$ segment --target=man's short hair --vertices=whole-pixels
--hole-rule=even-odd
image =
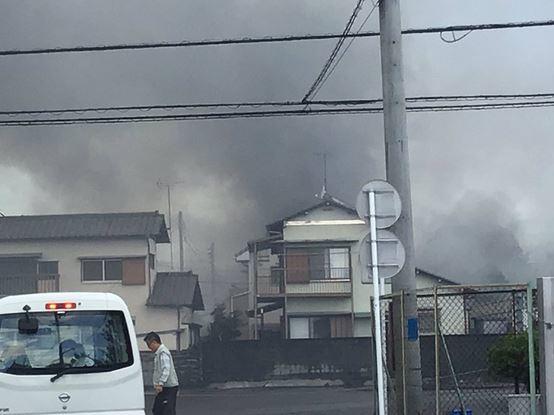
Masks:
[[[160,344],[161,344],[161,339],[159,335],[155,332],[150,332],[145,336],[144,340],[147,344],[153,341],[155,341]]]

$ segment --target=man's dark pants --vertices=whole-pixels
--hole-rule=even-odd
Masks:
[[[154,402],[153,409],[153,415],[176,415],[176,404],[177,398],[178,386],[176,387],[164,387],[161,392],[157,394]]]

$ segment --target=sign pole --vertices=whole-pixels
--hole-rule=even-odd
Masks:
[[[377,242],[376,207],[374,190],[368,193],[369,201],[369,212],[371,240],[372,273],[373,291],[374,321],[374,331],[377,377],[378,407],[378,415],[385,415],[384,382],[384,374],[382,354],[382,340],[381,321],[380,298],[380,291],[379,268]]]

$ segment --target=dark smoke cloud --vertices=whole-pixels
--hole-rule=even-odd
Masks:
[[[32,188],[6,196],[6,205],[16,206],[30,199],[29,213],[166,209],[165,193],[154,186],[157,180],[184,182],[174,188],[174,210],[185,209],[189,239],[196,249],[187,249],[191,266],[207,278],[207,245],[215,241],[221,294],[230,286],[223,280],[239,281],[242,274],[231,258],[248,240],[263,235],[263,225],[309,204],[321,186],[321,165],[314,153],[329,151],[329,191],[350,203],[367,178],[384,178],[382,123],[379,116],[216,121],[140,125],[9,128],[0,129],[0,163],[32,179]],[[479,114],[410,115],[410,128],[414,208],[420,266],[465,281],[488,281],[503,276],[510,279],[529,274],[526,257],[539,252],[545,270],[554,261],[542,247],[552,240],[541,230],[554,228],[554,220],[542,214],[544,224],[536,220],[554,198],[542,190],[551,182],[533,180],[554,174],[550,159],[552,118],[538,111]],[[228,101],[300,99],[332,49],[333,41],[304,44],[193,49],[7,58],[0,59],[0,106],[4,109]],[[266,34],[340,32],[356,1],[243,0],[219,2],[147,1],[121,2],[77,0],[70,2],[20,0],[0,6],[0,41],[2,48],[33,47],[227,37]],[[546,68],[554,66],[553,56],[544,53],[550,46],[544,29],[514,33],[503,32],[492,35],[473,34],[457,45],[447,45],[430,36],[406,38],[407,95],[492,92],[534,92],[538,89],[554,89],[554,81]],[[465,2],[404,2],[406,27],[504,20],[533,20],[554,11],[554,6],[544,0],[534,13],[525,4],[509,6],[498,0],[484,6],[480,0]],[[364,98],[381,96],[378,41],[357,41],[321,93],[320,98]],[[479,194],[521,192],[522,203],[501,204],[504,219],[499,222],[497,198],[466,198],[460,206],[455,203],[470,188]],[[514,47],[526,53],[523,59],[514,59]],[[366,29],[377,29],[376,15]]]
[[[526,253],[518,240],[518,235],[522,230],[522,226],[509,207],[511,203],[507,198],[496,198],[470,191],[466,192],[451,212],[437,220],[436,228],[418,248],[419,261],[432,269],[443,270],[454,280],[466,283],[497,283],[526,281],[535,275]]]
[[[341,126],[330,120],[326,129],[304,127],[299,120],[286,127],[271,120],[254,125],[244,121],[222,125],[178,125],[170,127],[139,127],[135,138],[129,131],[115,139],[106,137],[104,129],[91,128],[85,135],[75,127],[75,134],[81,135],[79,140],[72,139],[67,131],[46,130],[40,139],[33,139],[24,130],[3,133],[1,161],[31,172],[38,187],[48,189],[42,198],[38,194],[33,201],[33,212],[53,212],[113,211],[159,209],[166,212],[166,193],[155,186],[157,180],[167,181],[178,180],[183,182],[173,188],[173,210],[185,209],[190,241],[199,253],[188,251],[193,266],[201,271],[207,280],[206,248],[211,241],[215,241],[220,279],[237,280],[240,271],[233,264],[232,255],[242,249],[247,240],[264,235],[263,225],[316,201],[313,196],[321,187],[321,162],[314,153],[318,151],[330,152],[329,187],[338,196],[350,201],[366,178],[377,173],[375,157],[369,154],[367,142],[369,138],[362,135],[356,140],[337,139],[342,135]],[[345,145],[358,150],[356,155],[343,152],[341,148]],[[148,130],[153,134],[166,137],[151,139]]]

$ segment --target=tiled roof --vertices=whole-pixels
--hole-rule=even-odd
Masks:
[[[194,310],[204,310],[204,306],[200,286],[198,280],[198,275],[188,272],[162,272],[157,274],[153,289],[151,294],[146,304],[150,306],[169,307],[188,307]]]
[[[23,216],[10,216],[0,217],[0,241],[38,240],[51,239],[105,239],[135,237],[152,238],[160,243],[169,242],[169,238],[163,215],[157,212],[107,213]]]

